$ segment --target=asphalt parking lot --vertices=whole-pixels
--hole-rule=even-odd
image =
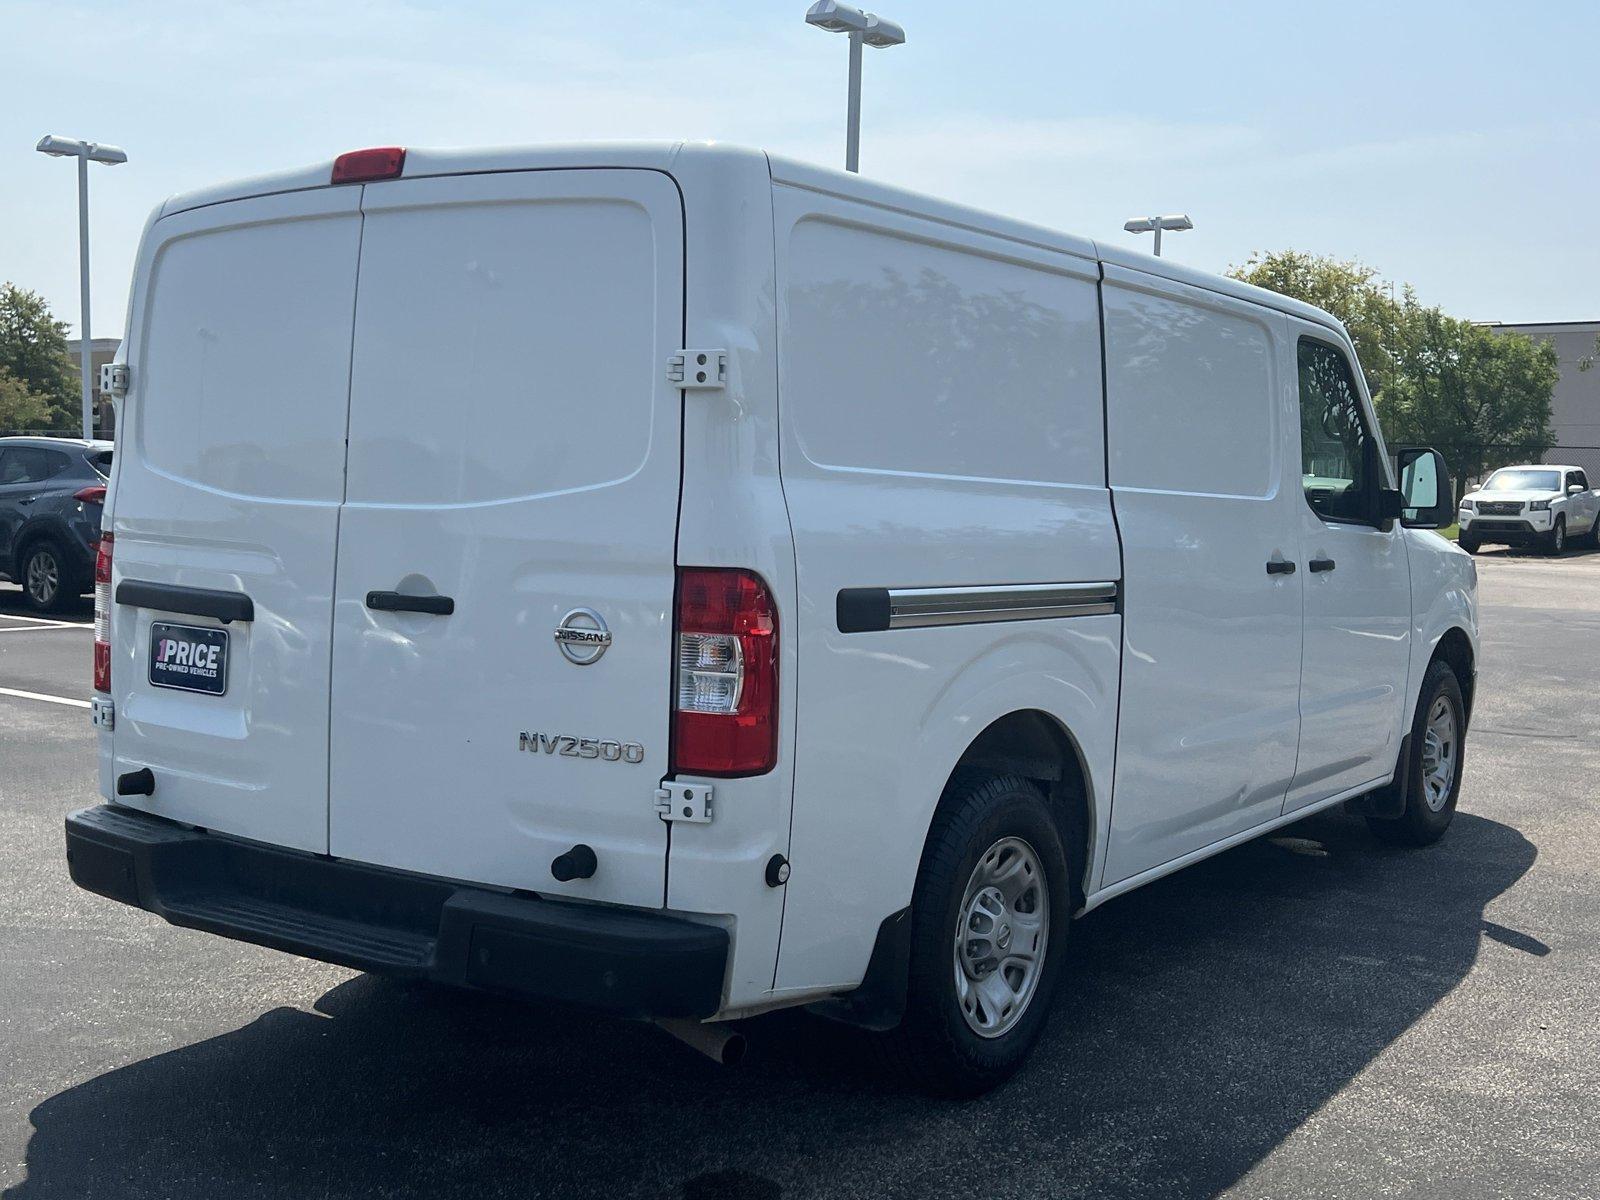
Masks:
[[[969,1105],[933,1102],[877,1079],[856,1035],[798,1014],[750,1021],[751,1054],[740,1069],[719,1069],[653,1029],[390,982],[183,930],[72,888],[62,859],[61,816],[95,799],[87,610],[50,625],[21,619],[16,589],[0,584],[0,1115],[0,1184],[14,1200],[104,1197],[841,1197],[1595,1197],[1600,1189],[1600,613],[1600,552],[1556,560],[1491,551],[1480,558],[1484,650],[1460,816],[1444,843],[1420,852],[1382,848],[1343,814],[1318,817],[1110,903],[1074,927],[1072,986],[1030,1067],[1006,1089]]]

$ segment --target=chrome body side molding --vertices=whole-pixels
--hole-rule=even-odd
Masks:
[[[960,624],[1049,619],[1118,612],[1119,584],[1114,581],[932,588],[842,588],[837,597],[837,628],[848,633]]]

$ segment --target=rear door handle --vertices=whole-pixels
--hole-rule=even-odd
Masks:
[[[366,597],[366,606],[375,611],[412,612],[436,615],[450,615],[455,611],[453,598],[441,595],[407,595],[392,591],[369,591]]]
[[[1330,558],[1312,558],[1308,564],[1309,568],[1313,573],[1317,573],[1331,571],[1335,569],[1336,565],[1335,561]]]
[[[123,579],[116,589],[115,600],[119,604],[187,615],[212,617],[226,624],[235,621],[253,621],[253,600],[246,594],[241,592],[170,584],[132,579]]]
[[[1286,560],[1269,560],[1266,564],[1266,571],[1269,575],[1292,574],[1296,571],[1296,563]]]

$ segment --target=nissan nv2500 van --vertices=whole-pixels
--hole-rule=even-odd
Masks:
[[[80,886],[187,926],[365,970],[484,988],[626,1017],[710,1024],[799,1004],[877,1032],[892,1058],[933,1091],[968,1095],[1000,1083],[1026,1056],[1064,979],[1073,917],[1160,876],[1330,806],[1350,803],[1385,841],[1419,846],[1442,835],[1457,804],[1478,653],[1473,562],[1429,529],[1454,519],[1451,487],[1433,451],[1387,452],[1348,335],[1327,313],[1235,281],[755,151],[682,143],[441,152],[388,148],[170,199],[149,220],[138,256],[122,357],[105,374],[120,403],[118,444],[97,570],[94,688],[103,804],[67,818],[69,869]]]

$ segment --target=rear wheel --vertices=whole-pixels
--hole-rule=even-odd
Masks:
[[[1453,669],[1444,661],[1434,661],[1426,674],[1414,718],[1404,769],[1409,773],[1406,783],[1406,807],[1399,817],[1391,818],[1367,817],[1369,828],[1381,839],[1396,845],[1423,846],[1438,840],[1453,820],[1460,791],[1464,758],[1465,708],[1461,685]]]
[[[975,1096],[998,1086],[1020,1067],[1043,1028],[1057,983],[1072,910],[1068,855],[1051,806],[1036,785],[1016,775],[960,773],[948,787],[932,827],[913,897],[911,952],[907,1009],[900,1025],[882,1037],[885,1056],[897,1070],[931,1092],[946,1096]]]
[[[65,556],[55,542],[43,540],[32,544],[24,552],[20,577],[26,606],[36,612],[58,612],[77,594],[76,583]]]
[[[1558,516],[1550,532],[1546,537],[1544,544],[1545,552],[1552,556],[1559,556],[1566,550],[1566,528],[1564,516]]]

